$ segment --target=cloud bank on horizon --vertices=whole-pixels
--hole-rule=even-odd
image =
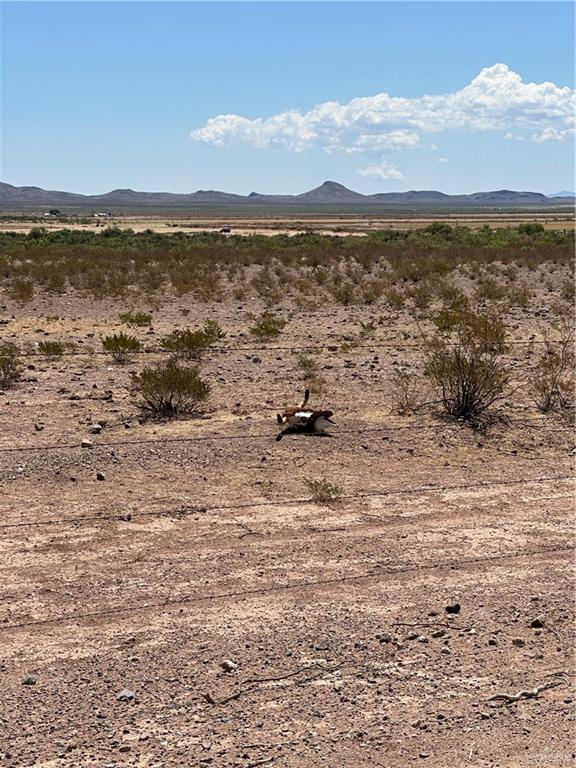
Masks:
[[[361,176],[383,179],[403,179],[402,172],[384,158],[385,153],[422,147],[422,134],[454,130],[471,131],[505,131],[505,139],[529,139],[537,143],[562,142],[575,134],[576,92],[568,87],[559,87],[554,82],[527,83],[504,63],[484,68],[468,85],[453,93],[407,98],[382,93],[371,96],[355,98],[346,103],[332,101],[319,104],[307,112],[291,110],[270,116],[251,119],[235,114],[219,115],[208,120],[204,126],[191,132],[191,139],[218,147],[229,147],[242,144],[257,148],[276,147],[298,152],[317,146],[328,153],[340,152],[349,155],[362,155],[373,160],[367,167],[358,169]]]

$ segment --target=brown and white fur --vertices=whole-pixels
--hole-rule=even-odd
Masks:
[[[331,420],[333,412],[329,410],[304,410],[308,402],[309,396],[309,391],[307,388],[302,403],[296,408],[287,409],[282,413],[277,415],[278,424],[285,428],[276,436],[276,441],[280,441],[285,434],[296,433],[319,434],[328,434],[324,431],[330,426],[336,426],[335,422]]]

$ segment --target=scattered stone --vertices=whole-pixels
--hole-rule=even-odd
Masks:
[[[497,641],[496,638],[490,638],[488,641],[488,645],[492,646],[496,646],[497,645]]]
[[[132,701],[135,697],[135,693],[128,688],[124,688],[117,694],[116,699],[119,701]]]
[[[126,744],[125,744],[121,746],[120,745],[119,752],[126,753],[131,751],[131,749],[130,745]]]
[[[425,758],[429,757],[429,753],[424,751],[423,751],[419,753],[419,757],[421,758]]]
[[[375,636],[379,640],[379,642],[383,644],[392,642],[393,638],[390,634],[386,633],[382,633]]]
[[[96,474],[96,479],[100,481],[104,481],[105,479],[105,474],[101,471],[97,471]]]
[[[224,659],[221,663],[220,666],[227,672],[231,672],[235,671],[238,667],[238,665],[234,662],[233,661],[228,659]]]
[[[541,618],[537,617],[531,623],[531,627],[534,628],[543,628],[544,626],[544,622]]]
[[[43,430],[44,428],[44,424],[40,423],[35,423],[34,426],[35,431],[39,432]]]
[[[512,645],[520,648],[525,646],[525,641],[521,638],[514,638],[512,641]]]
[[[84,448],[92,448],[93,446],[93,444],[91,440],[87,438],[84,438],[81,442],[81,447]]]
[[[457,614],[459,613],[461,609],[461,605],[457,602],[446,606],[445,609],[448,614]]]
[[[33,675],[27,675],[22,678],[21,684],[22,682],[22,685],[31,686],[35,685],[37,681],[37,678]]]
[[[99,423],[94,423],[91,427],[91,433],[94,434],[99,434],[101,433],[103,428],[101,424]]]
[[[432,635],[433,638],[438,638],[442,637],[446,634],[446,630],[442,629],[438,629],[433,632]]]

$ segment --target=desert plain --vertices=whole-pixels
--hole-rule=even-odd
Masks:
[[[352,274],[352,293],[326,299],[323,284],[296,299],[280,273],[277,294],[257,279],[261,265],[247,264],[240,292],[234,274],[215,299],[187,290],[99,297],[70,287],[19,298],[4,283],[0,338],[21,348],[22,376],[0,393],[0,765],[42,767],[237,768],[402,768],[415,765],[519,768],[574,765],[573,480],[574,438],[571,414],[539,410],[530,383],[560,312],[571,312],[569,263],[548,261],[544,244],[540,261],[511,270],[496,257],[480,263],[475,276],[464,267],[450,278],[484,312],[504,304],[511,382],[485,422],[474,426],[447,417],[432,390],[416,410],[399,409],[392,383],[397,369],[423,374],[422,334],[430,331],[430,314],[441,309],[440,293],[428,302],[401,280],[392,293],[363,301],[356,296],[366,278]],[[132,373],[168,358],[159,341],[176,328],[201,326],[209,318],[227,333],[198,363],[211,395],[194,419],[144,419],[132,391]],[[298,401],[312,376],[311,406],[332,409],[337,423],[328,437],[292,434],[277,442],[276,413]],[[124,330],[138,337],[143,347],[121,365],[102,350],[101,337]],[[262,342],[249,329],[265,310],[286,320],[281,334]],[[151,312],[151,323],[129,329],[118,316],[129,309]],[[40,353],[38,343],[47,339],[74,344],[73,351],[51,357]],[[527,294],[507,305],[514,280]],[[498,283],[502,291],[478,290],[483,279]],[[318,493],[314,480],[328,485],[335,493]]]

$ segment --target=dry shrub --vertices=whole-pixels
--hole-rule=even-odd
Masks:
[[[531,376],[531,387],[537,407],[543,412],[568,410],[574,406],[575,392],[575,376],[574,372],[575,360],[574,344],[575,338],[574,328],[570,318],[563,317],[556,328],[557,338],[553,339],[549,330],[543,331],[544,341],[544,350]]]
[[[398,368],[392,374],[390,378],[389,387],[390,394],[394,411],[401,415],[409,415],[415,412],[424,405],[427,399],[427,384],[415,372]]]
[[[132,373],[132,390],[138,401],[138,405],[147,413],[157,417],[170,418],[182,415],[188,415],[197,411],[198,406],[208,398],[210,390],[209,385],[200,378],[198,366],[187,367],[182,366],[176,361],[172,359],[156,366],[145,366],[140,373]]]
[[[476,298],[480,301],[496,301],[504,298],[507,292],[505,288],[498,283],[493,277],[485,277],[479,284],[476,290]]]
[[[34,285],[31,280],[20,278],[15,278],[12,282],[10,292],[11,298],[19,303],[23,304],[31,300],[34,295]]]
[[[336,501],[340,499],[342,495],[342,489],[337,485],[331,483],[324,479],[319,479],[315,480],[309,479],[305,479],[305,483],[311,493],[312,500],[317,503],[328,503]]]
[[[127,311],[119,314],[120,321],[128,325],[141,327],[150,326],[152,321],[152,313]]]
[[[42,354],[50,358],[54,358],[61,357],[72,345],[64,342],[53,340],[43,340],[38,343],[38,351]]]
[[[113,334],[102,338],[102,343],[104,350],[110,353],[114,362],[122,364],[127,362],[131,353],[139,352],[141,348],[141,342],[135,337],[121,332],[117,334]]]
[[[390,287],[385,291],[385,295],[387,302],[391,308],[398,309],[403,308],[405,301],[405,295],[400,291],[394,287]]]
[[[477,314],[467,309],[453,312],[450,324],[444,314],[441,327],[433,337],[425,340],[426,358],[425,375],[440,389],[442,402],[446,411],[450,416],[475,424],[485,411],[502,397],[503,392],[510,379],[509,369],[502,358],[507,349],[505,343],[506,327],[501,317],[495,312]]]
[[[528,307],[533,296],[533,292],[529,285],[525,282],[522,282],[517,286],[509,290],[508,295],[509,301],[511,305],[515,305],[524,308]]]
[[[321,375],[318,363],[314,357],[299,352],[296,357],[295,366],[297,370],[301,375],[308,389],[315,394],[320,394],[324,392],[326,388],[326,381]]]
[[[266,341],[276,337],[281,333],[287,322],[281,317],[276,315],[269,311],[264,311],[259,317],[255,318],[255,324],[249,328],[249,333],[255,338],[260,341]]]
[[[224,339],[226,334],[217,322],[211,320],[207,320],[201,329],[192,330],[188,328],[181,330],[175,330],[161,340],[161,346],[166,350],[172,353],[177,357],[190,360],[197,359],[212,346],[218,341]]]
[[[0,342],[0,388],[7,389],[15,383],[20,378],[22,371],[19,355],[19,347],[15,344],[11,342]]]

